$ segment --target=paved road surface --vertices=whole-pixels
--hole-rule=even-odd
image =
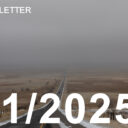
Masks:
[[[25,124],[26,120],[26,116],[22,117],[23,118],[18,119],[18,123],[16,124],[14,124],[8,123],[2,126],[0,126],[0,128],[40,128],[41,124],[39,124],[41,118],[44,113],[52,106],[53,102],[52,100],[50,103],[45,106],[45,107],[39,110],[33,112],[32,119],[31,120],[31,124],[27,125]],[[61,83],[59,88],[57,94],[61,100],[61,98],[63,93],[64,87],[65,77],[64,79]]]
[[[96,126],[92,127],[94,126],[91,125],[89,123],[87,127],[85,126],[79,125],[81,124],[74,125],[69,123],[66,118],[64,114],[59,110],[61,109],[59,109],[54,113],[52,117],[60,117],[61,121],[61,123],[59,124],[48,124],[44,125],[39,123],[42,116],[52,105],[53,103],[53,101],[49,101],[51,102],[49,103],[44,107],[38,110],[34,111],[32,116],[31,123],[32,124],[27,125],[25,124],[26,120],[26,116],[21,117],[23,118],[18,119],[18,123],[16,124],[14,124],[8,123],[0,127],[0,128],[101,128]],[[61,100],[64,88],[65,77],[64,79],[61,83],[59,88],[57,92],[58,97],[59,95],[60,100]]]
[[[61,121],[65,126],[65,127],[70,128],[87,128],[82,126],[83,125],[78,124],[74,125],[69,123],[66,118],[65,115],[63,115],[59,110],[53,115],[56,117],[60,117]],[[51,126],[46,128],[59,128],[63,126],[62,124],[62,126],[59,124],[51,124],[53,125],[49,125]]]

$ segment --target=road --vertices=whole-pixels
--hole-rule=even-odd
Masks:
[[[31,120],[31,124],[27,125],[25,124],[27,115],[25,115],[22,117],[18,119],[17,124],[12,124],[9,122],[5,124],[4,123],[1,127],[0,125],[0,128],[38,128],[42,127],[40,123],[39,123],[42,116],[52,105],[53,103],[53,101],[51,101],[46,105],[45,106],[45,107],[39,109],[33,112],[32,119]],[[64,88],[64,86],[65,78],[64,78],[61,83],[57,92],[58,97],[59,95],[60,100],[61,100]]]
[[[61,123],[59,124],[41,124],[39,123],[42,116],[52,105],[53,103],[53,101],[51,101],[43,107],[39,109],[34,111],[32,115],[31,123],[28,125],[29,124],[25,124],[26,120],[27,114],[23,116],[20,118],[18,118],[18,123],[16,124],[11,124],[10,122],[6,123],[1,126],[0,127],[1,128],[102,128],[104,127],[100,127],[93,125],[90,124],[88,123],[83,124],[85,125],[79,124],[74,125],[69,123],[66,118],[65,115],[60,108],[51,116],[54,117],[59,117],[61,121]],[[56,94],[57,94],[60,99],[60,102],[63,94],[65,82],[65,76],[64,79],[62,81]]]

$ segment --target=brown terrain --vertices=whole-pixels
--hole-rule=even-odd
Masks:
[[[38,94],[37,97],[36,104],[35,108],[38,108],[44,105],[40,103],[40,99],[43,94],[52,92],[56,92],[62,78],[59,74],[50,74],[44,73],[46,74],[29,75],[31,74],[26,75],[22,74],[23,75],[8,74],[0,75],[0,122],[10,119],[10,105],[9,105],[5,107],[3,105],[3,101],[8,98],[11,94],[12,93],[18,93],[18,115],[22,115],[22,114],[26,113],[29,107],[30,102],[32,93],[35,92],[39,93]]]
[[[72,72],[67,73],[67,77],[65,89],[63,96],[62,102],[62,106],[63,110],[64,108],[65,101],[68,95],[72,93],[80,93],[83,97],[85,101],[86,105],[86,109],[85,120],[89,121],[91,117],[98,108],[103,104],[102,100],[97,100],[99,101],[95,104],[90,103],[91,96],[97,93],[103,93],[107,94],[110,98],[111,102],[109,109],[110,110],[115,111],[118,95],[120,93],[127,93],[128,91],[128,74],[126,73],[119,73],[121,74],[113,73],[109,73],[105,74],[92,72],[93,73],[84,73],[82,72],[78,73]],[[40,102],[40,97],[44,94],[50,92],[56,92],[60,82],[63,78],[62,79],[62,74],[52,73],[53,74],[47,73],[43,73],[45,74],[29,75],[16,75],[12,74],[0,75],[0,121],[2,121],[6,120],[10,118],[10,106],[5,107],[4,108],[2,104],[4,99],[8,98],[12,92],[17,92],[18,94],[18,114],[20,115],[27,112],[29,106],[30,98],[31,100],[31,95],[34,91],[38,93],[38,95],[35,108],[38,108],[42,106]],[[111,116],[111,114],[108,110],[103,116],[112,118],[111,120],[111,124],[105,124],[101,126],[106,126],[114,128],[124,128],[128,127],[127,125],[123,125],[117,122],[115,118],[113,119]],[[77,114],[77,103],[74,99],[73,104],[73,115],[76,116]],[[128,116],[126,112],[125,114],[126,118]]]
[[[128,127],[128,125],[123,125],[117,122],[115,118],[116,112],[115,110],[119,93],[128,93],[128,75],[127,73],[123,74],[125,73],[116,74],[118,73],[106,73],[106,74],[91,72],[93,73],[85,73],[81,72],[83,73],[69,73],[67,79],[67,83],[65,89],[62,107],[64,110],[64,104],[66,99],[69,94],[74,93],[78,93],[82,95],[85,101],[86,105],[86,109],[85,120],[91,121],[90,120],[95,111],[102,106],[103,102],[103,101],[99,99],[96,104],[95,104],[90,103],[91,96],[97,93],[104,93],[108,95],[110,99],[111,102],[108,110],[103,115],[103,117],[110,117],[111,119],[111,124],[105,124],[101,126],[106,126],[114,128],[124,128]],[[77,110],[78,106],[76,101],[74,99],[73,104],[73,115],[76,116],[77,116]],[[123,113],[122,115],[126,118],[128,118],[128,113]],[[113,115],[112,115],[114,112],[114,118]],[[99,125],[101,125],[100,123]]]

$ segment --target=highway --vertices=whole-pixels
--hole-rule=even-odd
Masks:
[[[96,126],[89,123],[85,122],[83,126],[83,124],[78,124],[74,125],[68,122],[62,109],[60,108],[51,116],[54,117],[59,117],[61,121],[61,123],[59,124],[41,124],[39,123],[42,116],[52,105],[53,103],[52,99],[50,102],[43,107],[34,111],[32,115],[31,123],[29,124],[25,124],[27,116],[27,114],[24,115],[18,118],[18,120],[17,124],[11,124],[9,120],[9,122],[2,123],[4,124],[0,126],[0,128],[104,128],[102,127]],[[61,83],[56,94],[57,94],[60,99],[60,101],[61,101],[64,89],[65,83],[65,76]]]
[[[6,122],[2,124],[4,125],[0,126],[0,128],[39,128],[44,127],[42,128],[46,127],[48,127],[44,125],[39,123],[42,116],[52,105],[53,103],[53,101],[50,101],[48,104],[41,108],[33,112],[32,119],[31,118],[31,122],[28,126],[28,124],[25,124],[27,115],[26,114],[20,118],[18,119],[17,124],[11,124],[10,122],[6,123]],[[64,88],[65,78],[64,76],[64,79],[62,81],[56,94],[59,96],[60,100],[61,100]]]

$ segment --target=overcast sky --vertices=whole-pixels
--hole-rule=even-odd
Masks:
[[[100,67],[110,68],[114,67],[121,68],[123,67],[128,68],[128,0],[36,0],[1,0],[1,6],[32,6],[32,15],[0,15],[0,69],[5,69],[40,68],[58,68],[81,67],[86,67],[84,68],[93,67],[97,68]]]

